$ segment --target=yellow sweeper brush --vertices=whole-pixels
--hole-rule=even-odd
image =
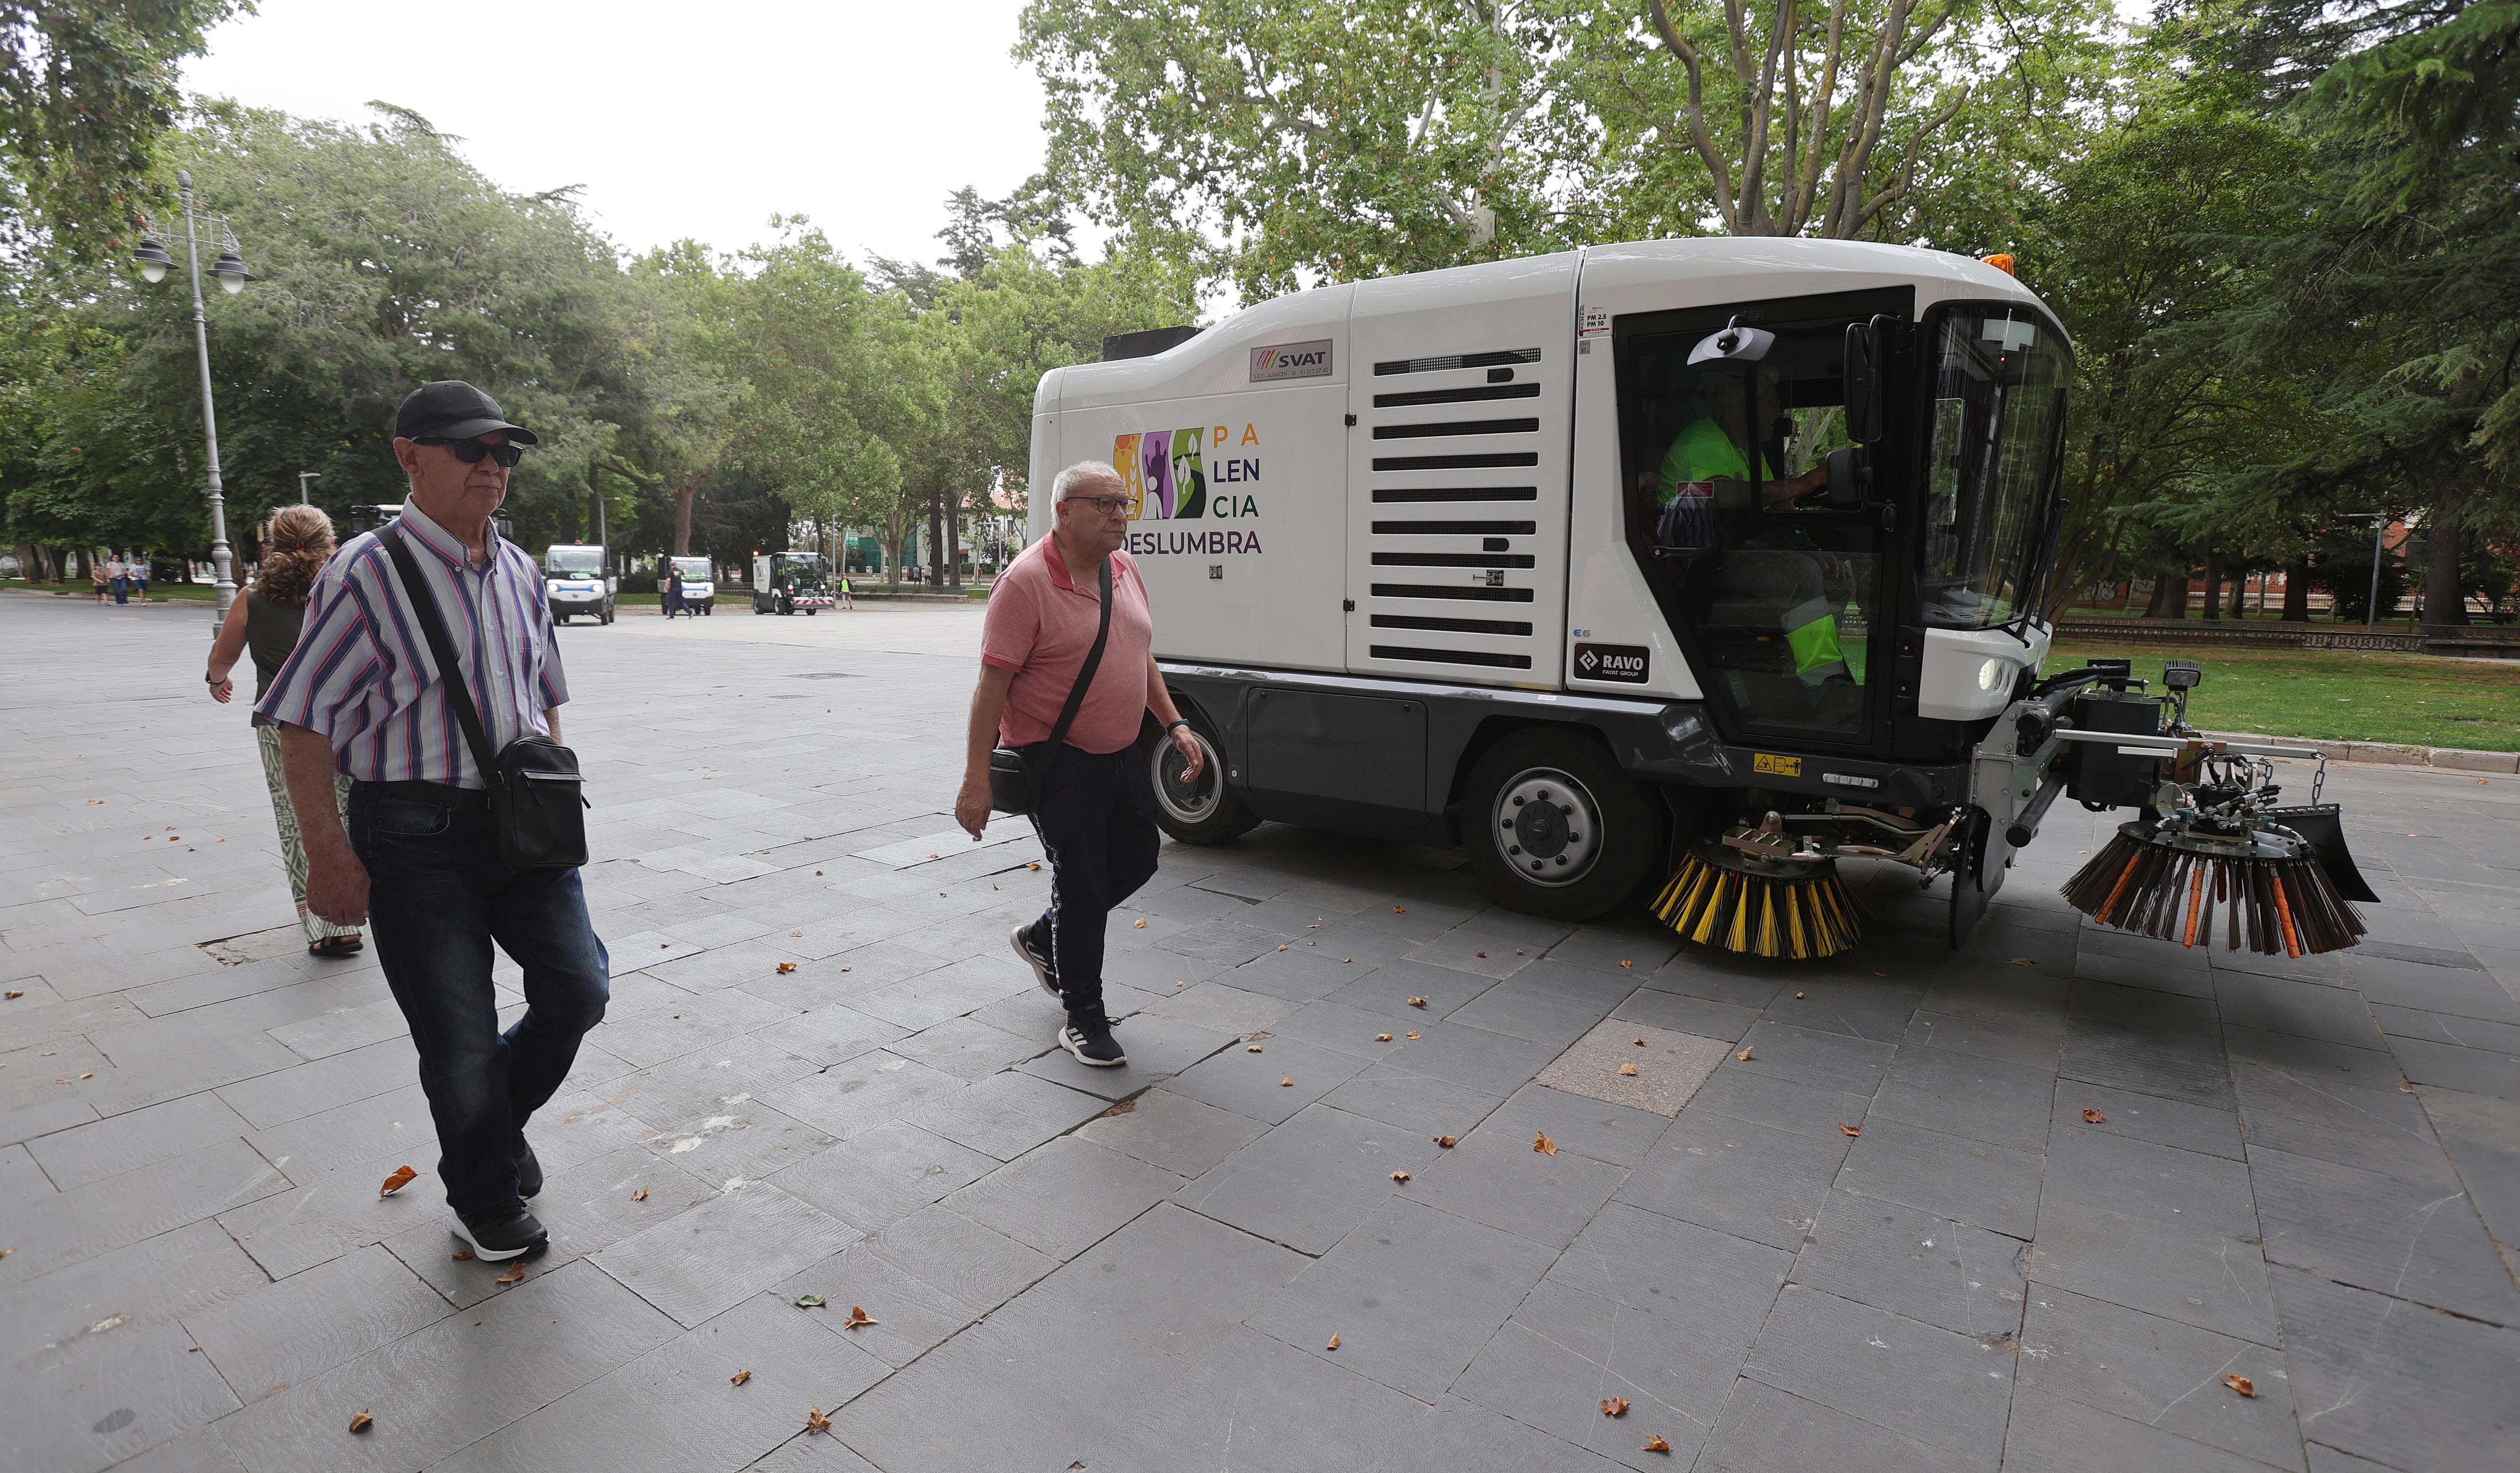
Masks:
[[[1653,905],[1654,913],[1685,939],[1732,951],[1771,957],[1818,958],[1849,949],[1860,937],[1860,907],[1828,859],[1769,859],[1745,853],[1713,838],[1695,842]]]

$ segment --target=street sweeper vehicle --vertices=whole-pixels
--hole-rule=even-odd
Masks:
[[[1999,265],[1929,251],[1849,242],[1723,239],[1636,243],[1323,288],[1256,304],[1208,329],[1127,335],[1106,343],[1105,361],[1052,370],[1036,391],[1031,484],[1085,459],[1114,464],[1132,502],[1127,545],[1153,596],[1158,666],[1209,758],[1194,783],[1168,743],[1147,743],[1161,825],[1179,842],[1222,844],[1270,819],[1402,841],[1461,846],[1501,903],[1552,918],[1590,919],[1637,897],[1690,941],[1762,955],[1827,956],[1855,942],[1861,915],[1835,870],[1844,857],[1893,861],[1949,881],[1951,940],[1961,944],[2059,796],[2131,818],[2067,894],[2095,920],[2187,942],[2313,951],[2352,944],[2362,887],[2328,806],[2280,806],[2271,757],[2317,754],[2202,742],[2183,719],[2196,667],[2179,662],[2161,691],[2121,664],[2043,673],[2051,630],[2042,615],[2063,510],[2056,488],[2073,349],[2049,309]],[[1049,532],[1048,497],[1035,495],[1032,532]]]

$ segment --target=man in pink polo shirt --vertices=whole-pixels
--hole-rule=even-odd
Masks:
[[[969,715],[966,775],[956,802],[956,821],[977,840],[990,816],[989,754],[998,743],[1023,751],[1040,779],[1034,821],[1053,869],[1052,900],[1042,917],[1012,930],[1012,947],[1067,1012],[1058,1040],[1082,1063],[1102,1068],[1126,1064],[1103,1008],[1102,972],[1108,912],[1153,875],[1159,843],[1148,759],[1139,740],[1149,710],[1185,759],[1184,781],[1196,779],[1202,753],[1172,701],[1151,654],[1152,620],[1145,586],[1125,552],[1128,499],[1113,466],[1088,461],[1061,471],[1052,486],[1055,533],[1019,553],[993,586],[983,628],[983,667]],[[1057,755],[1048,752],[1048,739],[1085,663],[1102,621],[1101,579],[1106,558],[1110,574],[1110,625],[1093,681]]]

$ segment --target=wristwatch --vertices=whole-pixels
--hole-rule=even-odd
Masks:
[[[205,671],[205,682],[212,687],[225,682],[232,677],[209,676]]]
[[[1164,728],[1167,733],[1176,728],[1188,727],[1192,724],[1185,719],[1177,719],[1166,724]]]

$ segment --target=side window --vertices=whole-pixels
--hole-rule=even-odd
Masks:
[[[1869,735],[1874,633],[1885,628],[1883,560],[1875,518],[1829,497],[1830,452],[1847,447],[1843,393],[1845,330],[1849,323],[1910,308],[1910,293],[1872,293],[1622,317],[1613,324],[1628,541],[1674,633],[1717,706],[1719,721],[1738,735],[1807,736],[1837,744],[1860,743]],[[1736,321],[1773,337],[1755,357],[1704,355],[1699,346]]]

